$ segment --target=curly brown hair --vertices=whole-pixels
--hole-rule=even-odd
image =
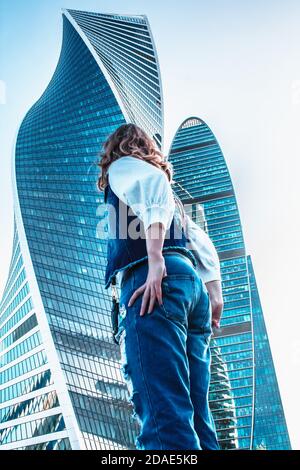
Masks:
[[[145,131],[134,123],[128,123],[120,126],[113,132],[108,137],[103,146],[103,150],[99,153],[100,160],[97,164],[101,169],[101,173],[98,179],[97,184],[98,189],[103,191],[108,184],[107,173],[108,169],[112,162],[124,156],[130,155],[148,162],[165,172],[170,183],[174,183],[173,178],[173,168],[171,163],[167,161],[162,153],[157,147],[155,141],[147,135]],[[185,212],[182,203],[174,191],[173,192],[174,198],[180,212],[182,224],[185,225]]]
[[[161,169],[166,173],[170,182],[172,181],[173,172],[171,163],[166,161],[162,153],[157,147],[153,139],[148,136],[145,131],[135,124],[129,123],[120,126],[108,137],[103,146],[103,150],[100,154],[101,161],[98,164],[102,171],[97,185],[100,190],[104,190],[107,184],[107,171],[112,162],[123,156],[131,155],[144,160]]]

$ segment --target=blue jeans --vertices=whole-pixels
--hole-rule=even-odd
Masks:
[[[121,350],[121,370],[129,392],[129,400],[133,406],[133,415],[140,423],[140,432],[136,439],[135,445],[138,450],[174,450],[219,449],[215,428],[208,402],[208,393],[210,378],[210,363],[211,359],[209,345],[211,334],[211,307],[208,292],[189,259],[184,256],[174,253],[164,253],[167,275],[162,281],[163,306],[159,306],[157,301],[151,314],[139,315],[143,295],[138,297],[130,308],[128,302],[133,292],[146,281],[148,266],[147,260],[131,268],[124,277],[121,286],[118,338]]]

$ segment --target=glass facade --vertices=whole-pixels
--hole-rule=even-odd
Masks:
[[[106,262],[106,241],[97,236],[97,226],[102,215],[103,195],[96,189],[98,152],[108,135],[125,122],[134,122],[143,127],[161,146],[163,117],[159,67],[148,21],[144,16],[121,16],[63,10],[63,42],[58,64],[47,89],[25,116],[18,133],[15,149],[15,234],[10,270],[0,309],[0,449],[76,449],[134,449],[134,440],[138,430],[128,398],[128,391],[120,372],[120,350],[112,341],[110,322],[110,293],[104,289],[104,273]]]
[[[138,427],[120,370],[120,352],[111,337],[109,292],[104,289],[104,273],[106,262],[106,242],[99,234],[99,222],[103,230],[103,194],[96,189],[98,152],[109,134],[125,122],[134,122],[144,128],[160,147],[163,140],[163,103],[158,60],[148,20],[142,15],[99,14],[63,9],[63,42],[58,64],[47,89],[25,116],[18,133],[14,155],[15,218],[13,248],[8,278],[0,305],[0,449],[38,450],[99,449],[133,449]],[[238,210],[229,174],[220,149],[210,129],[198,118],[186,120],[177,132],[169,155],[175,167],[176,189],[196,220],[207,228],[218,250],[221,259],[225,305],[221,332],[212,342],[212,378],[210,398],[221,445],[224,449],[251,448],[253,439],[256,445],[277,446],[276,433],[272,435],[263,423],[270,410],[260,390],[263,404],[259,412],[254,413],[253,382],[264,383],[263,371],[255,377],[253,355],[260,352],[252,347],[257,335],[261,335],[261,347],[267,349],[261,319],[253,323],[254,318],[263,317],[250,307],[255,298],[244,246]],[[287,445],[283,430],[281,446]],[[274,410],[281,411],[280,398]],[[270,358],[268,365],[271,376],[273,372]]]
[[[149,135],[153,136],[157,143],[161,147],[163,129],[162,94],[160,75],[154,41],[152,39],[150,27],[146,16],[142,15],[126,16],[101,14],[75,10],[68,10],[88,40],[99,57],[115,89],[121,98],[124,108],[124,112],[130,121],[140,125]]]
[[[49,432],[63,431],[63,422],[55,423],[46,421],[53,418],[48,414],[53,412],[53,408],[57,407],[57,414],[61,411],[49,369],[47,354],[42,343],[40,328],[37,321],[33,300],[29,287],[28,279],[20,247],[20,242],[15,222],[13,247],[9,273],[0,307],[0,445],[0,449],[20,440],[25,440],[34,436],[46,436]],[[39,412],[38,419],[33,420],[31,415]],[[24,417],[29,420],[24,424]]]
[[[291,446],[283,409],[273,361],[262,309],[254,273],[251,257],[247,257],[251,291],[254,340],[255,374],[255,395],[254,418],[254,428],[253,449],[282,450],[290,450]]]
[[[175,190],[194,220],[207,230],[218,252],[221,266],[224,308],[220,331],[213,338],[211,345],[212,355],[210,397],[210,404],[214,417],[221,449],[250,449],[255,448],[280,449],[289,449],[290,445],[269,345],[251,263],[246,254],[237,203],[228,169],[220,147],[210,128],[200,118],[192,117],[183,122],[177,131],[172,143],[169,156],[174,168]]]

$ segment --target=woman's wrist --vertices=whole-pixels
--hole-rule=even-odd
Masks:
[[[163,259],[163,255],[161,250],[149,250],[148,253],[148,257],[149,261],[161,261]]]
[[[164,242],[165,232],[163,224],[159,222],[154,222],[156,223],[151,224],[146,233],[146,243],[147,251],[149,262],[155,262],[163,260],[162,250]]]

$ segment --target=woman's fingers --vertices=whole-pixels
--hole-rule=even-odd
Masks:
[[[159,305],[162,305],[163,301],[162,303],[162,292],[161,283],[157,283],[155,287],[156,295],[156,297],[158,301]]]
[[[220,328],[220,325],[219,320],[213,319],[212,320],[212,325],[213,327]]]
[[[154,307],[156,300],[158,301],[159,305],[162,305],[162,293],[161,284],[158,283],[153,285],[148,285],[148,287],[146,283],[136,289],[130,298],[128,304],[129,307],[132,306],[136,299],[142,294],[143,294],[142,302],[140,311],[140,315],[143,316],[146,312],[151,313]],[[148,311],[146,310],[148,305]]]
[[[150,295],[151,295],[151,291],[149,287],[147,287],[144,293],[142,300],[142,302],[140,311],[140,315],[143,316],[145,314],[149,299]]]
[[[142,294],[146,288],[146,284],[144,284],[137,289],[135,291],[132,295],[130,299],[129,298],[128,306],[131,306],[134,302],[138,296]]]

